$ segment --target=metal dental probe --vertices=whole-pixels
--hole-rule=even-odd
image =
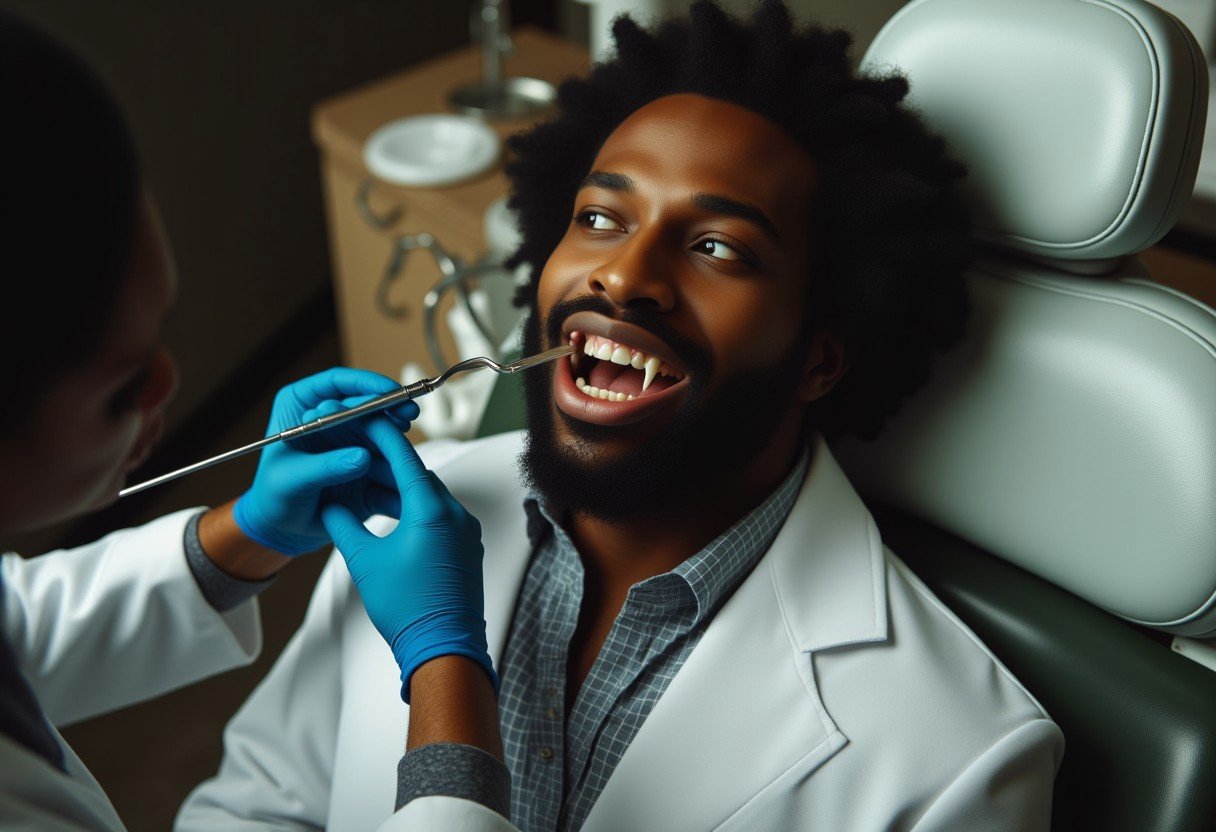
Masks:
[[[409,399],[416,399],[435,390],[456,374],[472,370],[488,368],[499,374],[508,375],[540,365],[573,353],[576,349],[568,344],[504,365],[485,357],[475,357],[456,363],[434,379],[422,379],[356,406],[283,431],[263,439],[187,466],[119,491],[119,498],[137,493],[252,452],[280,441],[295,439],[330,428],[366,414],[382,410]]]

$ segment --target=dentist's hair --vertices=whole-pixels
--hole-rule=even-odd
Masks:
[[[141,184],[135,144],[123,114],[100,80],[84,62],[37,27],[0,8],[0,106],[5,122],[0,134],[0,288],[4,292],[6,350],[0,353],[0,370],[9,387],[27,406],[11,406],[0,410],[0,434],[17,430],[34,408],[28,405],[64,374],[85,362],[102,337],[128,274],[137,225]]]
[[[518,212],[523,241],[512,262],[529,264],[533,280],[519,292],[518,303],[535,306],[540,273],[569,226],[575,194],[604,141],[629,115],[651,101],[676,93],[694,93],[738,104],[779,124],[809,152],[820,179],[810,207],[810,307],[805,334],[826,326],[850,345],[853,364],[831,393],[811,406],[810,423],[829,437],[847,434],[873,439],[904,400],[927,380],[934,352],[955,344],[963,334],[968,308],[962,272],[971,255],[969,217],[955,189],[966,168],[948,155],[944,140],[929,131],[915,113],[902,104],[909,84],[903,76],[860,77],[851,66],[849,32],[812,26],[797,32],[783,3],[763,2],[749,21],[735,21],[710,1],[693,4],[689,18],[667,21],[650,33],[625,16],[614,22],[617,56],[592,68],[588,77],[566,80],[558,91],[559,115],[508,142],[516,158],[506,168],[512,183],[511,206]]]

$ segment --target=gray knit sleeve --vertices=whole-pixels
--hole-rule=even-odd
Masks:
[[[203,511],[190,518],[185,529],[183,542],[188,566],[206,601],[218,612],[222,614],[238,606],[261,592],[274,582],[274,577],[260,581],[246,581],[231,576],[219,569],[207,555],[199,539],[198,527]]]
[[[479,803],[509,819],[510,815],[510,776],[507,767],[492,755],[477,747],[456,743],[433,743],[407,751],[399,763],[398,776],[397,810],[418,797],[439,795],[462,798]]]

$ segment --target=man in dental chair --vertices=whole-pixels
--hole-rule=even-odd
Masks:
[[[321,579],[301,631],[228,728],[221,771],[194,792],[178,819],[178,828],[590,830],[817,829],[1046,830],[1063,737],[1036,701],[888,549],[824,442],[837,434],[874,435],[964,329],[969,224],[954,188],[964,171],[903,103],[906,81],[856,77],[843,31],[794,30],[782,5],[767,2],[745,23],[704,2],[651,34],[620,19],[615,58],[561,89],[559,115],[515,141],[510,173],[524,241],[516,259],[532,266],[524,354],[570,342],[577,353],[526,376],[527,430],[466,443],[437,443],[414,450],[384,421],[367,428],[400,482],[403,521],[364,528],[337,508],[325,516],[340,550]],[[396,584],[362,580],[385,563],[397,564]]]

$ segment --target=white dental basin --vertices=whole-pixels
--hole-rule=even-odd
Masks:
[[[454,183],[480,174],[493,165],[499,157],[501,142],[496,133],[477,118],[443,114],[432,114],[396,120],[377,129],[364,144],[364,162],[374,176],[393,184],[411,186],[440,186]]]

